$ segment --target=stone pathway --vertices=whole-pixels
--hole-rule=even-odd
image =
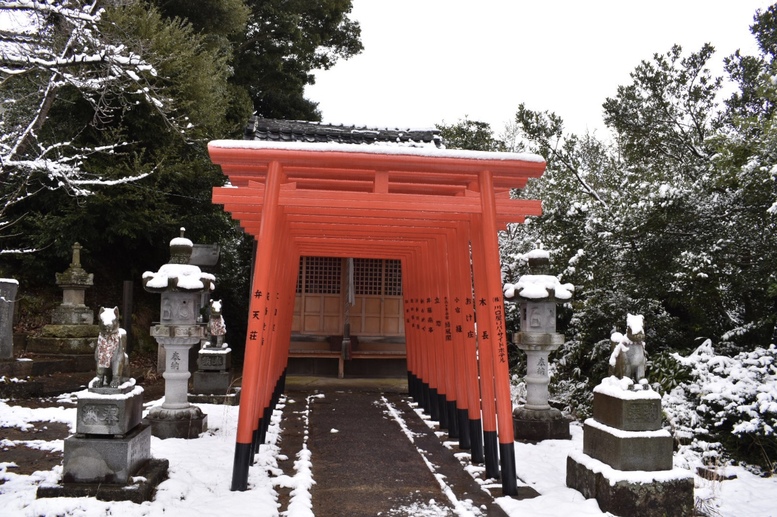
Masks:
[[[504,512],[493,502],[493,496],[501,496],[501,489],[492,487],[490,496],[464,469],[456,455],[461,452],[455,442],[446,442],[444,433],[437,434],[414,410],[407,395],[395,389],[366,388],[362,386],[326,386],[312,387],[287,386],[287,403],[283,411],[281,453],[290,459],[279,465],[288,474],[293,476],[293,464],[302,445],[307,427],[307,447],[311,453],[312,475],[315,484],[311,490],[314,515],[330,516],[381,515],[393,516],[416,515],[442,516],[446,515],[505,516]],[[281,512],[285,511],[288,503],[287,494],[281,493]]]

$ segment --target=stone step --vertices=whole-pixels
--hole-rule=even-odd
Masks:
[[[28,358],[32,359],[32,368],[30,374],[32,376],[42,376],[63,373],[88,372],[95,370],[96,366],[95,359],[93,354],[72,354],[50,355],[28,354]]]
[[[26,352],[30,353],[47,354],[93,354],[97,340],[97,336],[91,337],[47,337],[37,336],[37,337],[27,337]]]

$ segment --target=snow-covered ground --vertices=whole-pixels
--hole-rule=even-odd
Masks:
[[[126,502],[104,502],[89,498],[65,498],[35,499],[38,484],[57,484],[62,472],[61,464],[52,470],[25,475],[14,474],[14,465],[0,461],[0,516],[81,516],[120,515],[124,517],[185,515],[278,516],[277,488],[283,486],[292,488],[290,505],[281,514],[288,517],[311,517],[311,490],[315,483],[310,470],[315,457],[304,443],[297,455],[294,476],[284,475],[277,466],[284,411],[299,411],[306,416],[312,407],[308,400],[283,400],[274,414],[268,437],[269,445],[263,445],[255,465],[249,470],[249,491],[230,492],[238,408],[231,406],[201,404],[208,417],[209,431],[195,440],[151,438],[151,449],[153,457],[169,459],[170,465],[169,478],[159,486],[154,501],[141,504]],[[554,440],[535,445],[516,443],[517,472],[520,479],[542,494],[535,499],[519,501],[503,496],[496,501],[511,516],[540,516],[556,517],[609,515],[600,510],[595,500],[585,500],[581,494],[565,486],[565,469],[567,454],[582,449],[582,427],[573,423],[571,441]],[[737,479],[721,482],[709,482],[696,477],[696,497],[702,499],[710,515],[721,516],[765,517],[777,515],[773,501],[777,493],[777,479],[757,477],[742,468],[730,467],[726,472],[736,474]],[[41,428],[48,422],[66,422],[74,432],[76,413],[73,395],[65,395],[57,408],[29,409],[0,401],[0,427]],[[442,488],[440,498],[421,507],[416,505],[391,514],[433,517],[452,514],[443,505],[454,508],[455,516],[481,516],[479,509],[458,500],[446,488],[443,476],[437,476]],[[63,440],[14,442],[0,438],[0,450],[20,445],[62,451]],[[695,467],[697,460],[690,453],[675,457],[675,466]],[[493,480],[480,480],[483,468],[466,467],[486,490]],[[387,413],[400,427],[405,425],[384,399]]]

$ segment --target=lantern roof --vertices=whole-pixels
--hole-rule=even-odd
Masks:
[[[215,287],[215,276],[209,273],[202,272],[199,267],[188,263],[193,249],[193,242],[184,236],[185,229],[181,227],[181,235],[170,241],[171,258],[169,263],[162,265],[157,272],[145,271],[142,276],[144,289],[150,292],[160,293],[167,291],[212,291]]]

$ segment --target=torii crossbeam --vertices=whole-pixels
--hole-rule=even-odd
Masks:
[[[541,201],[510,199],[510,189],[524,187],[528,179],[542,175],[546,163],[537,155],[347,144],[319,144],[222,140],[209,143],[210,159],[221,167],[232,185],[213,189],[213,203],[221,204],[257,242],[249,312],[232,484],[232,490],[247,490],[248,471],[282,387],[288,357],[297,270],[300,256],[396,258],[402,261],[408,377],[411,394],[434,416],[445,416],[450,435],[459,435],[461,447],[471,447],[473,461],[485,461],[488,477],[501,477],[504,495],[517,494],[513,429],[500,265],[497,232],[510,222],[523,222],[526,216],[541,214]]]

